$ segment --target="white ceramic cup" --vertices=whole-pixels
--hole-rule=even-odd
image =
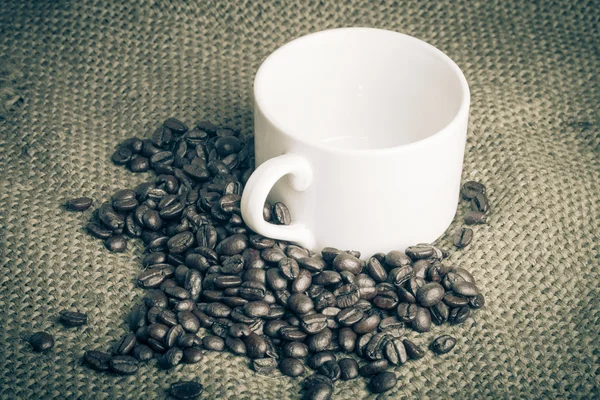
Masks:
[[[340,28],[313,33],[292,41],[273,52],[258,69],[254,84],[255,107],[254,122],[256,169],[246,184],[241,203],[242,216],[250,228],[263,236],[293,242],[315,251],[330,246],[345,250],[359,250],[366,256],[421,243],[431,243],[447,229],[457,209],[466,136],[470,96],[467,81],[458,66],[444,53],[419,39],[392,31],[368,28]],[[267,198],[272,203],[282,201],[290,211],[293,222],[287,226],[271,224],[263,219],[263,207]]]

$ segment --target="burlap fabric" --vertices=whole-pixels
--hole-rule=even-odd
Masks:
[[[382,398],[589,398],[600,397],[600,131],[600,32],[599,2],[475,2],[464,0],[448,2],[262,1],[41,1],[3,0],[0,15],[0,227],[0,398],[163,398],[170,383],[183,379],[197,379],[205,385],[205,398],[258,399],[297,399],[300,380],[279,375],[259,376],[250,370],[246,359],[224,354],[209,353],[202,363],[165,372],[146,364],[135,377],[119,377],[96,373],[80,364],[85,349],[104,349],[126,330],[124,316],[144,291],[133,287],[142,247],[132,245],[126,254],[113,255],[81,229],[91,213],[68,213],[61,206],[67,198],[84,194],[100,203],[117,190],[148,179],[151,174],[133,175],[108,160],[117,142],[133,135],[143,136],[169,115],[192,123],[203,117],[250,133],[252,128],[251,80],[261,61],[281,44],[306,33],[340,26],[371,26],[395,30],[419,37],[446,52],[464,70],[473,95],[463,178],[480,180],[488,186],[492,210],[488,225],[475,227],[475,240],[466,250],[453,252],[451,262],[472,270],[486,296],[487,306],[464,325],[437,327],[425,335],[407,335],[423,346],[442,331],[459,337],[455,351],[442,357],[429,356],[396,369],[400,384]],[[55,335],[56,347],[48,354],[34,354],[22,338],[33,330],[47,330]],[[87,311],[90,323],[82,329],[67,330],[58,325],[55,315],[63,308]],[[336,383],[334,398],[372,398],[363,379]],[[452,230],[458,226],[466,206],[462,204]],[[439,243],[451,248],[446,237]]]

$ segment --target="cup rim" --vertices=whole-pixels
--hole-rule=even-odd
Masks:
[[[377,154],[409,150],[416,146],[422,146],[449,131],[453,130],[455,126],[459,124],[462,116],[468,113],[470,98],[470,92],[468,84],[463,72],[449,56],[434,46],[418,38],[400,32],[384,29],[365,27],[344,27],[324,30],[308,34],[292,40],[281,46],[271,53],[261,64],[255,76],[253,90],[255,105],[270,123],[284,135],[291,139],[302,143],[307,146],[319,149],[324,152],[350,154]],[[452,119],[444,126],[432,134],[413,142],[389,147],[360,149],[352,148],[343,148],[327,145],[322,143],[305,140],[301,134],[291,134],[289,128],[284,128],[280,121],[265,107],[265,103],[259,89],[266,78],[266,65],[272,63],[284,49],[311,38],[347,30],[358,31],[377,31],[388,32],[403,36],[411,40],[417,41],[422,46],[440,57],[456,75],[459,79],[461,92],[461,104]]]

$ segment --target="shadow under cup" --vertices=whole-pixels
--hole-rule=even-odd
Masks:
[[[257,98],[261,99],[261,109],[281,130],[303,141],[325,146],[346,149],[381,149],[409,144],[433,135],[449,124],[455,118],[468,95],[462,73],[450,59],[432,46],[412,37],[385,30],[362,28],[349,28],[315,33],[289,43],[276,51],[276,55],[263,64],[260,73],[265,77],[255,89]]]
[[[262,235],[295,242],[317,251],[326,246],[358,250],[367,256],[376,252],[403,249],[410,245],[435,241],[449,227],[457,208],[466,136],[470,96],[466,79],[456,64],[442,52],[421,40],[395,32],[369,28],[343,28],[319,32],[296,39],[280,48],[264,61],[255,78],[255,152],[257,169],[247,184],[242,203],[242,212],[249,227]],[[258,215],[267,192],[269,202],[283,201],[290,209],[293,223],[288,227],[276,227],[263,221]],[[250,210],[251,197],[255,205]]]

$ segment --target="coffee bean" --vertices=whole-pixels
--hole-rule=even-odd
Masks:
[[[323,363],[319,368],[319,372],[323,375],[329,378],[333,381],[335,381],[340,378],[341,370],[339,364],[334,360],[328,360]]]
[[[354,359],[350,358],[345,358],[341,360],[338,363],[340,371],[340,378],[343,380],[351,380],[359,376],[359,365]]]
[[[225,343],[223,339],[217,336],[205,336],[202,340],[203,345],[207,350],[216,351],[223,351],[225,347]]]
[[[367,272],[375,281],[380,282],[385,282],[387,279],[387,272],[382,265],[378,259],[372,256],[368,261],[366,265]]]
[[[372,301],[374,305],[382,309],[391,309],[395,308],[398,304],[399,300],[398,296],[392,285],[388,283],[382,283],[377,286],[377,294]]]
[[[312,385],[305,393],[303,398],[306,400],[330,400],[333,393],[333,387],[329,385],[322,383]]]
[[[436,325],[440,325],[448,320],[449,316],[449,311],[448,306],[444,302],[440,302],[430,308],[430,311],[432,320]]]
[[[125,355],[120,355],[116,356],[113,356],[110,361],[110,369],[115,373],[119,375],[133,375],[138,371],[139,367],[139,362],[133,357]]]
[[[387,342],[384,346],[384,355],[391,365],[401,365],[407,362],[408,358],[407,352],[405,347],[401,339],[396,338]]]
[[[407,339],[404,339],[403,342],[404,345],[406,350],[407,356],[411,359],[415,360],[420,359],[425,355],[424,351],[417,345],[411,341]]]
[[[86,226],[87,231],[92,235],[97,238],[102,239],[107,239],[111,237],[113,233],[111,230],[107,229],[100,225],[95,223],[88,223]]]
[[[245,345],[248,357],[252,359],[259,359],[264,357],[267,350],[267,343],[263,337],[255,333],[253,333],[242,338]]]
[[[487,221],[487,215],[484,213],[480,211],[468,211],[464,216],[464,220],[465,224],[469,225],[478,224],[485,224]]]
[[[164,369],[169,369],[174,367],[178,365],[182,362],[183,358],[183,350],[177,347],[172,347],[162,356],[159,359],[159,366]]]
[[[111,356],[107,353],[99,351],[91,350],[85,352],[83,358],[84,362],[93,369],[97,371],[108,371],[110,368],[110,364]]]
[[[190,347],[192,348],[186,348],[182,349],[183,355],[182,361],[187,364],[195,364],[199,362],[203,359],[204,355],[204,352],[198,348],[194,347]]]
[[[164,292],[160,290],[150,290],[146,292],[144,299],[144,304],[149,308],[155,307],[162,308],[166,308],[168,300]]]
[[[380,373],[384,371],[388,368],[389,364],[387,360],[382,359],[380,360],[372,361],[366,364],[359,368],[359,372],[361,376],[366,377],[372,376]]]
[[[357,335],[351,328],[347,327],[339,329],[338,337],[339,345],[343,351],[350,352],[354,351],[356,345]]]
[[[455,347],[456,343],[456,339],[448,335],[443,335],[438,337],[432,342],[431,346],[431,350],[435,353],[439,355],[448,353]]]
[[[417,306],[417,310],[416,315],[413,321],[411,321],[411,326],[415,331],[420,332],[426,332],[430,330],[431,326],[431,318],[430,311],[426,308]]]
[[[225,340],[225,344],[228,349],[234,354],[239,355],[244,355],[248,352],[244,343],[240,338],[226,337]]]
[[[318,273],[324,270],[325,266],[326,266],[324,260],[317,256],[312,257],[301,257],[297,259],[299,266],[312,273]]]
[[[363,318],[364,314],[361,310],[356,307],[350,307],[341,311],[337,314],[336,319],[341,325],[348,326],[355,324]]]
[[[388,277],[388,282],[392,284],[397,287],[400,287],[410,280],[413,276],[413,268],[409,265],[405,265],[403,266],[394,268],[389,272]]]
[[[385,264],[392,268],[397,268],[406,266],[410,265],[412,261],[410,257],[403,252],[394,250],[387,253],[384,260]]]
[[[432,246],[428,246],[416,245],[418,246],[412,246],[408,247],[405,251],[406,255],[410,257],[412,260],[425,259],[432,257],[434,254],[434,249]]]
[[[339,253],[335,258],[332,263],[334,268],[339,272],[344,271],[348,271],[354,274],[359,274],[362,269],[362,265],[361,261],[357,258],[349,254],[345,253]]]
[[[298,276],[292,283],[291,289],[293,293],[300,293],[305,292],[309,288],[312,283],[312,275],[308,270],[304,269],[300,269]]]
[[[251,362],[252,369],[258,373],[266,375],[266,374],[270,374],[274,371],[278,364],[275,358],[268,357],[268,358],[253,359]]]
[[[308,365],[309,367],[315,370],[319,369],[325,362],[330,361],[335,361],[336,357],[334,353],[330,351],[322,351],[316,353],[308,359]]]
[[[119,355],[126,355],[130,353],[136,343],[136,338],[134,333],[130,332],[122,337],[116,345],[115,348],[115,353]]]
[[[138,275],[136,282],[139,287],[146,288],[155,288],[159,286],[167,277],[173,276],[174,272],[174,268],[167,264],[155,264],[155,266],[144,271]]]
[[[445,293],[444,289],[441,284],[434,282],[426,284],[418,289],[416,295],[416,299],[419,304],[425,307],[431,307],[435,305],[441,301]]]
[[[149,337],[156,339],[154,340],[162,341],[166,336],[169,331],[170,327],[164,324],[160,323],[151,323],[148,328],[148,333]]]
[[[187,231],[188,232],[183,232],[176,235],[170,238],[167,243],[170,252],[176,254],[180,254],[184,252],[188,249],[193,246],[194,242],[194,236],[191,232]]]
[[[280,225],[290,225],[291,221],[291,216],[289,211],[285,204],[279,202],[273,205],[273,214],[272,212],[274,222]]]
[[[169,394],[176,399],[186,400],[198,398],[202,393],[204,388],[202,384],[196,382],[190,381],[180,381],[182,382],[172,383],[169,389]]]
[[[301,361],[297,359],[293,358],[283,358],[279,364],[279,368],[281,372],[285,375],[292,377],[296,377],[302,375],[304,372],[304,367]]]
[[[126,147],[120,146],[113,154],[111,158],[113,162],[117,165],[124,165],[128,163],[131,159],[133,155],[132,150]]]
[[[154,354],[153,350],[149,347],[147,345],[139,344],[132,349],[131,354],[133,357],[139,361],[147,361],[153,358]]]
[[[284,326],[279,329],[278,333],[280,338],[287,341],[301,341],[305,339],[308,335],[304,332],[298,328],[294,326]]]
[[[467,320],[470,315],[470,308],[467,306],[462,306],[464,307],[454,308],[451,309],[448,317],[448,321],[452,324],[459,324]]]
[[[463,227],[456,231],[456,232],[453,236],[452,240],[454,245],[459,249],[461,249],[469,245],[472,240],[473,236],[473,229]]]
[[[462,282],[458,282],[452,285],[452,288],[455,293],[462,296],[467,297],[473,297],[478,296],[479,292],[477,288],[474,284],[469,282],[464,281]]]
[[[469,305],[471,308],[476,309],[482,308],[485,304],[485,299],[483,295],[482,294],[478,294],[478,295],[469,299]]]
[[[381,372],[373,377],[369,383],[369,389],[374,393],[382,393],[387,391],[391,389],[396,386],[397,382],[397,378],[393,372]]]
[[[473,198],[471,201],[471,206],[472,210],[486,213],[487,212],[489,211],[489,204],[488,199],[486,195],[482,193],[477,193]]]
[[[391,339],[386,333],[375,333],[363,351],[363,355],[370,360],[377,360],[383,358],[383,353],[384,347],[387,341]]]
[[[76,327],[84,325],[87,323],[87,315],[83,313],[64,310],[59,313],[59,321],[67,327]]]
[[[363,334],[367,333],[372,332],[376,329],[380,321],[379,315],[375,313],[363,316],[363,319],[353,325],[352,328],[356,334]]]
[[[248,239],[246,235],[240,234],[236,234],[227,238],[219,243],[215,248],[216,252],[220,255],[232,256],[237,254],[241,254],[248,246]]]
[[[243,306],[243,310],[245,314],[249,317],[263,317],[269,314],[270,309],[268,303],[261,301],[250,301]]]
[[[117,236],[112,236],[107,239],[106,238],[105,245],[106,247],[109,251],[114,252],[124,252],[127,248],[127,241],[124,236],[120,235],[115,235]]]
[[[347,284],[342,286],[335,290],[333,294],[335,297],[336,303],[339,308],[345,308],[350,307],[358,302],[360,295],[359,288],[353,284]]]
[[[36,332],[29,337],[28,341],[35,352],[42,352],[50,350],[54,345],[54,337],[46,332]]]
[[[312,300],[307,296],[303,294],[297,293],[293,293],[289,298],[287,302],[288,308],[295,313],[302,315],[307,313],[314,309],[314,305]]]
[[[379,324],[378,327],[380,331],[385,333],[391,336],[396,338],[401,337],[404,333],[404,322],[399,321],[396,317],[392,316],[388,317],[382,319]]]
[[[302,315],[300,327],[303,329],[302,330],[309,334],[315,334],[323,331],[328,326],[327,322],[327,318],[325,315],[317,313],[303,316]]]
[[[81,197],[77,198],[71,199],[66,202],[66,206],[69,210],[76,211],[83,211],[87,209],[92,205],[93,201],[91,198],[85,197]]]
[[[306,343],[307,343],[309,350],[313,352],[318,352],[323,351],[327,349],[331,343],[333,339],[333,332],[328,328],[326,328],[317,333],[309,335]]]
[[[473,181],[469,181],[464,183],[461,189],[461,193],[464,199],[469,200],[475,197],[479,193],[486,194],[486,189],[484,185],[478,182]]]

